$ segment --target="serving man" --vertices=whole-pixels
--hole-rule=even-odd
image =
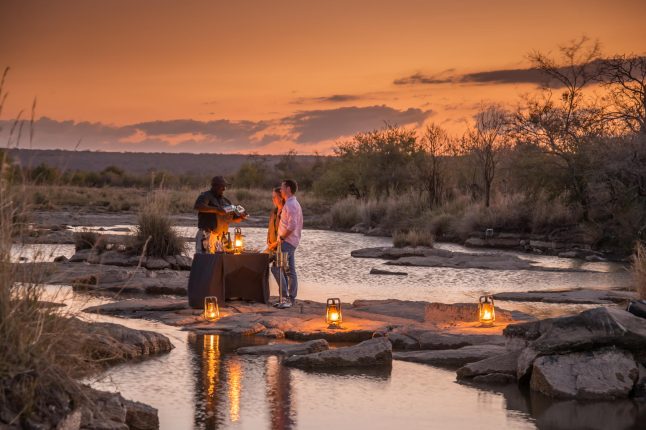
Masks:
[[[225,207],[233,205],[223,194],[228,184],[222,176],[214,176],[211,181],[211,189],[200,194],[195,203],[194,208],[198,213],[198,231],[196,237],[196,253],[214,252],[215,242],[222,233],[228,232],[228,227],[231,222],[238,223],[246,218],[246,214],[241,215],[237,215],[233,212],[227,212]]]
[[[288,259],[287,282],[280,283],[283,287],[282,298],[288,299],[283,303],[278,305],[279,308],[288,308],[294,305],[296,299],[298,286],[295,264],[295,252],[300,242],[303,225],[303,218],[301,206],[297,200],[295,194],[297,190],[297,186],[296,182],[290,179],[286,179],[281,184],[281,194],[284,200],[284,204],[281,211],[278,229],[278,238],[282,252],[287,253]]]

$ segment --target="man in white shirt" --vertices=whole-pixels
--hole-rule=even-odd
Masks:
[[[288,259],[288,269],[286,270],[287,282],[281,282],[282,296],[285,300],[283,303],[278,304],[278,308],[290,308],[295,302],[298,288],[297,275],[295,265],[295,252],[300,242],[303,225],[303,218],[301,206],[295,196],[297,190],[297,186],[296,182],[290,179],[285,179],[281,184],[281,194],[285,202],[281,212],[278,230],[278,238],[282,252],[287,253]]]

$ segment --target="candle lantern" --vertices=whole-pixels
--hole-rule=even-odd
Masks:
[[[243,250],[243,235],[240,228],[236,227],[234,231],[234,253],[237,254],[241,254]]]
[[[342,316],[341,303],[339,298],[328,298],[326,305],[326,323],[331,326],[335,327],[339,327],[342,321]]]
[[[492,326],[495,320],[495,315],[494,300],[492,295],[484,295],[479,298],[478,312],[479,316],[479,320],[482,325]]]
[[[206,296],[204,303],[204,318],[210,321],[216,321],[220,316],[219,310],[218,301],[216,296]]]

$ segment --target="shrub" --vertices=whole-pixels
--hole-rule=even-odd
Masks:
[[[154,194],[144,203],[139,212],[137,229],[134,241],[134,250],[139,254],[144,253],[149,256],[161,257],[171,255],[177,255],[182,254],[185,250],[185,244],[183,240],[172,227],[172,223],[168,210],[169,203],[167,197],[161,194]]]

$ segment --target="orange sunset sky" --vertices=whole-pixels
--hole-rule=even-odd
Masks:
[[[528,71],[527,54],[533,50],[556,53],[558,46],[585,35],[602,43],[604,54],[646,54],[646,0],[582,1],[465,0],[443,1],[237,1],[93,0],[0,0],[0,67],[11,67],[4,87],[9,93],[0,121],[3,146],[11,123],[22,108],[28,118],[33,99],[37,98],[35,135],[31,147],[117,151],[241,153],[281,153],[294,148],[298,153],[329,152],[336,142],[357,132],[381,127],[385,121],[421,129],[428,122],[438,123],[454,133],[461,133],[480,103],[497,102],[513,107],[524,93],[536,91],[540,82]]]

